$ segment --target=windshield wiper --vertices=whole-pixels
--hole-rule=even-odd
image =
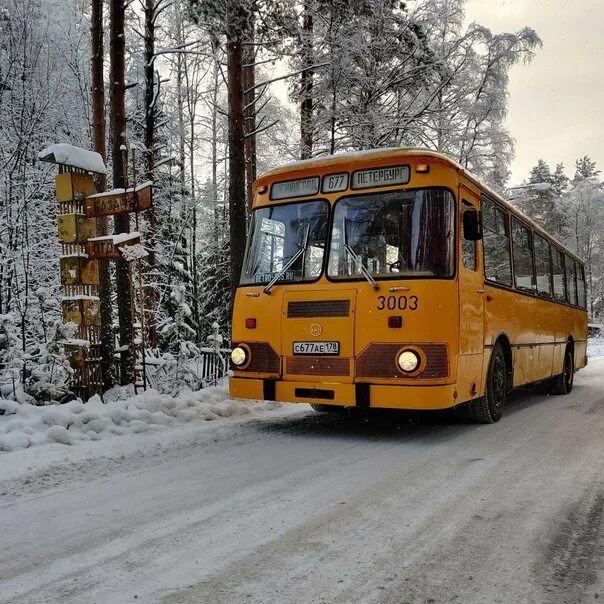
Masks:
[[[306,228],[302,244],[298,244],[298,249],[296,252],[280,271],[273,277],[265,287],[263,291],[266,294],[270,294],[270,291],[277,281],[279,281],[287,271],[305,252],[308,244],[310,229],[310,222]]]
[[[343,246],[345,250],[350,256],[355,264],[358,264],[363,275],[373,288],[377,290],[379,289],[379,285],[363,264],[362,259],[352,248],[348,243],[347,229],[348,221],[345,217],[343,228]]]

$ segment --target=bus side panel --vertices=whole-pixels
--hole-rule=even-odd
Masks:
[[[462,403],[473,399],[484,394],[484,382],[483,375],[485,375],[483,368],[484,357],[488,359],[488,354],[478,353],[480,354],[469,354],[459,355],[458,360],[457,386],[458,394],[457,404]]]

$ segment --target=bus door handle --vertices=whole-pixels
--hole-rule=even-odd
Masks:
[[[389,290],[390,292],[405,291],[410,291],[410,287],[404,286],[392,286],[394,287],[390,287]]]
[[[479,289],[478,288],[477,293],[482,294],[486,293],[485,292],[485,290],[483,289]]]

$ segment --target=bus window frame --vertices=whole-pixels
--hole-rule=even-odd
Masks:
[[[535,283],[536,287],[535,291],[538,297],[541,298],[553,301],[555,300],[553,290],[554,292],[553,283],[553,266],[551,250],[551,242],[549,238],[533,230],[533,253],[534,261],[533,261],[535,277]],[[547,244],[549,263],[549,277],[550,289],[549,293],[540,292],[537,279],[537,261],[535,239],[537,236]]]
[[[299,203],[307,203],[315,201],[320,201],[327,204],[328,210],[327,218],[328,222],[328,229],[331,222],[332,206],[327,198],[322,197],[313,199],[303,198],[297,198],[294,200],[286,200],[282,203],[273,203],[260,205],[253,208],[250,214],[250,219],[254,212],[263,209],[281,206],[291,205]],[[276,284],[283,285],[304,285],[317,283],[324,275],[326,266],[325,261],[328,254],[328,243],[331,231],[329,231],[326,240],[326,245],[321,266],[321,271],[317,277],[311,280],[291,281],[280,281]],[[238,283],[236,288],[243,287],[264,287],[266,283]],[[246,252],[247,248],[249,235],[249,228],[246,237]],[[244,262],[245,264],[245,253],[244,255]],[[242,266],[242,275],[244,263]],[[239,278],[241,281],[241,274]]]
[[[587,302],[587,284],[585,274],[585,269],[583,264],[575,260],[576,272],[577,294],[577,304],[579,308],[586,310],[588,309]],[[579,275],[583,276],[581,280],[583,284],[583,296],[585,300],[585,305],[582,304],[579,298],[579,290],[578,286],[579,280]]]
[[[578,294],[577,279],[577,265],[579,264],[575,258],[566,252],[565,253],[565,278],[567,286],[567,300],[569,305],[578,308],[582,308],[579,304]],[[570,301],[570,292],[568,286],[569,281],[568,276],[569,278],[567,263],[567,258],[573,262],[575,268],[574,273],[574,282],[575,302]]]
[[[336,206],[342,199],[354,197],[364,197],[386,193],[414,191],[421,190],[445,190],[452,194],[454,218],[453,270],[451,275],[446,277],[422,276],[402,276],[394,274],[392,277],[374,277],[377,283],[395,281],[420,280],[435,280],[444,281],[455,280],[458,275],[458,234],[460,230],[458,217],[459,207],[457,197],[451,188],[447,186],[409,187],[399,187],[385,188],[380,187],[380,190],[368,191],[347,189],[352,193],[342,195],[337,198],[331,206],[330,217],[328,226],[329,230],[327,248],[328,252],[324,259],[323,273],[327,281],[335,284],[339,283],[362,282],[367,280],[362,274],[360,277],[336,278],[330,276],[328,270],[328,265],[331,249],[335,211]]]
[[[552,270],[552,285],[554,285],[553,281],[554,275],[553,268],[553,257],[554,251],[560,255],[561,261],[562,275],[563,281],[564,295],[562,299],[557,298],[555,292],[555,286],[553,292],[552,301],[562,304],[568,304],[568,291],[566,277],[566,268],[565,263],[566,255],[564,251],[557,245],[554,242],[550,241],[550,250]]]
[[[511,220],[512,212],[507,208],[491,197],[483,192],[480,197],[481,225],[483,236],[482,253],[483,275],[485,283],[489,285],[510,291],[514,291],[528,295],[535,295],[530,292],[522,290],[519,290],[514,287],[515,283],[515,277],[514,262],[512,248],[512,241]],[[486,271],[486,263],[484,239],[485,228],[484,227],[484,218],[483,203],[486,200],[493,204],[502,211],[507,218],[508,244],[508,252],[510,260],[511,276],[510,285],[496,281],[487,278]]]
[[[535,297],[537,290],[534,238],[536,233],[532,227],[523,221],[513,213],[510,212],[510,241],[512,252],[511,261],[512,259],[512,281],[513,285],[512,289],[520,293],[528,294]],[[533,287],[531,288],[518,287],[516,284],[516,265],[514,255],[514,251],[513,230],[514,222],[518,223],[520,226],[528,231],[529,237],[529,242],[532,261],[532,267]]]
[[[469,201],[462,197],[460,207],[460,235],[459,239],[460,243],[460,256],[461,264],[466,271],[476,272],[479,270],[478,253],[478,240],[466,240],[463,231],[463,215],[468,210],[477,210],[477,208]],[[473,267],[466,266],[463,246],[465,241],[468,241],[473,244],[473,250],[474,258]]]

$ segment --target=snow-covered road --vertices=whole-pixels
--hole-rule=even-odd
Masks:
[[[524,393],[515,394],[501,423],[481,427],[449,418],[372,418],[368,421],[318,415],[304,407],[220,426],[202,438],[184,438],[122,455],[70,458],[0,481],[0,602],[50,602],[277,603],[530,602],[575,603],[604,597],[604,359],[592,359],[588,368],[578,374],[572,395],[551,397]]]

